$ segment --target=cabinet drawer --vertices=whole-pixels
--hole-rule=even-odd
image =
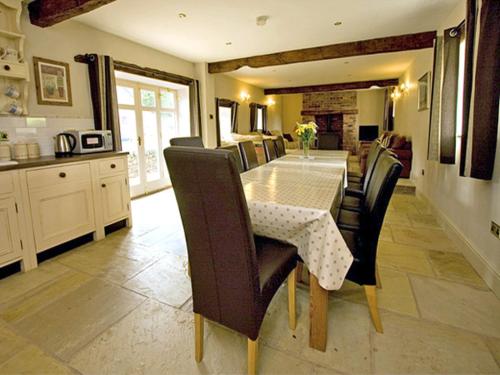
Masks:
[[[11,193],[14,191],[14,187],[13,180],[11,173],[7,172],[3,173],[0,173],[0,194],[4,194]]]
[[[90,181],[90,167],[88,163],[75,165],[73,164],[62,165],[55,167],[32,171],[27,172],[28,189],[32,189],[65,183],[74,182],[83,180]]]
[[[102,160],[98,162],[98,168],[100,176],[105,176],[112,175],[125,172],[127,167],[127,160],[124,156],[120,158],[111,158]]]

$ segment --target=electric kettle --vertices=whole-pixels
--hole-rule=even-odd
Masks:
[[[54,144],[55,152],[55,157],[61,157],[70,156],[75,148],[76,146],[76,138],[72,134],[66,133],[59,133],[55,138],[55,146]]]

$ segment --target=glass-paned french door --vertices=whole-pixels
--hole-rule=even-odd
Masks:
[[[177,91],[161,87],[151,86],[131,81],[117,80],[117,89],[121,136],[123,150],[129,152],[129,175],[131,195],[137,196],[161,189],[168,186],[170,182],[162,151],[164,148],[168,147],[171,138],[178,136],[179,132],[178,113],[178,98]]]

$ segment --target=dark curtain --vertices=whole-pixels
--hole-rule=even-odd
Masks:
[[[442,61],[443,37],[439,36],[435,39],[434,48],[434,58],[432,80],[431,105],[430,112],[429,137],[428,144],[428,153],[427,160],[439,161],[439,143],[441,100],[441,93]]]
[[[95,130],[112,130],[114,145],[113,149],[119,151],[122,149],[121,140],[116,88],[113,59],[109,56],[90,54],[88,57],[88,63],[90,86],[95,125]]]
[[[394,103],[392,98],[391,97],[391,92],[392,88],[386,88],[385,90],[384,103],[384,113],[383,130],[386,131],[393,131],[394,129],[393,105]]]
[[[262,111],[262,131],[263,133],[267,133],[267,106],[263,105],[262,107],[261,105]]]
[[[191,134],[193,136],[202,136],[201,119],[201,111],[199,93],[199,80],[193,80],[189,85],[190,114]]]
[[[447,164],[454,164],[456,151],[456,132],[458,85],[459,57],[460,39],[460,30],[456,28],[451,28],[444,31],[443,50],[443,72],[441,99],[441,117],[440,140],[440,163]]]
[[[257,105],[256,103],[252,103],[249,105],[250,109],[250,131],[252,132],[256,132],[257,130]]]
[[[478,10],[474,1],[467,1],[467,16],[470,17],[475,11],[475,20],[479,17],[479,21],[475,28],[475,34],[479,33],[478,37],[472,40],[478,40],[477,48],[466,48],[466,53],[473,53],[477,49],[477,55],[475,63],[475,70],[471,86],[466,86],[474,92],[469,102],[464,103],[464,107],[470,106],[467,120],[464,124],[465,134],[467,134],[466,148],[462,151],[465,155],[463,175],[484,180],[491,180],[494,170],[498,125],[498,108],[500,89],[500,61],[498,54],[500,47],[500,29],[498,25],[498,17],[500,13],[500,0],[482,0],[480,10]]]
[[[237,133],[238,131],[238,111],[239,103],[235,102],[233,102],[231,106],[231,128],[233,133]]]

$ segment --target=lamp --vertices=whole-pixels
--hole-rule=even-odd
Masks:
[[[248,102],[250,100],[250,96],[246,91],[242,91],[240,94],[240,99],[244,102]]]
[[[269,106],[270,107],[275,105],[276,103],[274,99],[272,98],[268,98],[267,101],[267,106]]]

